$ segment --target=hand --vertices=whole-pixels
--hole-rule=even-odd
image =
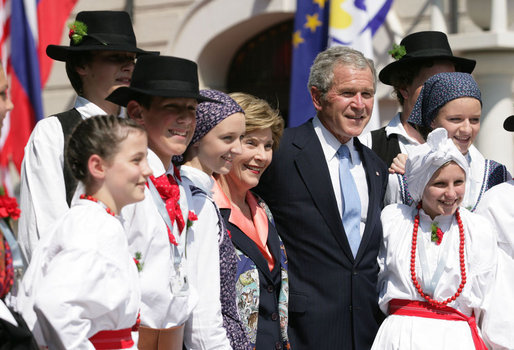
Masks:
[[[405,166],[408,156],[409,155],[400,153],[394,158],[392,163],[389,169],[389,173],[394,174],[396,173],[403,174],[405,173]]]

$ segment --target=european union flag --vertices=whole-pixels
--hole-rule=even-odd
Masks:
[[[307,85],[310,68],[317,54],[327,48],[329,12],[329,0],[298,0],[294,26],[293,41],[293,57],[291,79],[290,100],[288,126],[293,127],[301,124],[315,115],[315,111]]]

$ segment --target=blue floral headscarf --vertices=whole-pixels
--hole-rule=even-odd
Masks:
[[[469,73],[453,72],[451,73],[440,73],[433,76],[426,81],[423,86],[411,113],[408,119],[408,123],[429,127],[437,115],[439,109],[452,100],[464,97],[469,97],[476,98],[482,105],[480,90],[476,82]]]
[[[200,95],[219,102],[220,103],[212,102],[203,102],[198,105],[196,113],[196,128],[191,143],[193,144],[206,135],[209,131],[226,118],[233,114],[240,112],[244,114],[243,109],[228,95],[220,91],[214,90],[200,90]]]

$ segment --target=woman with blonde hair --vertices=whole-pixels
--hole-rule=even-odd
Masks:
[[[218,176],[214,198],[220,209],[238,256],[238,266],[236,288],[238,310],[253,348],[261,349],[278,348],[289,348],[289,340],[287,335],[288,291],[287,260],[283,244],[274,225],[274,220],[267,206],[251,189],[258,185],[261,176],[271,162],[273,151],[277,149],[284,127],[284,122],[278,111],[271,108],[266,101],[244,93],[234,93],[229,95],[244,109],[246,126],[245,135],[242,141],[242,153],[234,156],[232,170],[227,174]]]

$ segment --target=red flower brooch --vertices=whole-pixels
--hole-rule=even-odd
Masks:
[[[444,232],[438,227],[438,223],[437,222],[433,222],[431,226],[431,241],[436,243],[436,245],[440,245],[442,241],[444,234]]]
[[[0,186],[0,218],[11,218],[15,220],[19,219],[20,213],[20,209],[18,208],[18,204],[16,198],[8,196],[5,191],[3,187]]]
[[[138,252],[135,253],[135,257],[133,259],[137,267],[139,273],[140,272],[141,272],[143,268],[143,263],[141,261],[142,257],[142,253],[138,251]]]
[[[196,214],[192,211],[189,211],[188,216],[187,224],[186,228],[189,229],[193,224],[193,222],[198,220],[198,218]]]

